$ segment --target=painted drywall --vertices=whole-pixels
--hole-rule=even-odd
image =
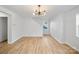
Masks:
[[[14,42],[22,37],[23,37],[24,33],[24,20],[23,22],[24,18],[23,19],[20,15],[14,14],[13,18],[12,19],[12,42]]]
[[[12,43],[15,42],[15,41],[23,36],[23,30],[24,32],[23,28],[24,30],[23,26],[24,28],[23,20],[24,18],[20,16],[17,12],[14,12],[0,6],[0,11],[4,13],[6,16],[7,14],[8,20],[8,43]]]
[[[61,42],[59,43],[63,42],[63,17],[60,15],[53,17],[52,21],[51,19],[50,22],[50,32],[51,36],[53,36],[56,40],[57,38],[57,41]]]
[[[77,8],[74,8],[71,10],[65,12],[56,16],[51,20],[50,25],[50,31],[51,35],[59,41],[65,43],[69,44],[69,45],[78,51],[79,51],[79,37],[76,36],[76,15],[79,14],[79,7],[75,7]]]
[[[5,12],[3,13],[7,14],[8,20],[8,43],[12,43],[16,41],[18,39],[24,36],[34,36],[32,37],[37,36],[43,36],[43,30],[42,25],[42,21],[39,21],[42,19],[37,18],[39,19],[31,18],[27,18],[23,17],[16,12],[14,12],[2,7],[0,7],[0,11]]]
[[[76,15],[79,14],[79,7],[73,9],[69,11],[68,11],[65,13],[63,13],[64,17],[63,16],[64,20],[64,38],[66,43],[67,43],[74,48],[79,51],[79,37],[76,36]]]
[[[34,37],[41,37],[43,35],[43,31],[41,19],[28,18],[26,18],[24,25],[24,36],[32,37],[36,36]]]
[[[36,16],[31,16],[33,17],[26,18],[24,24],[25,24],[24,27],[24,36],[33,37],[42,37],[44,33],[45,34],[49,34],[49,30],[50,32],[49,27],[49,19],[45,17],[39,16],[40,17]],[[43,25],[46,20],[48,23],[48,31],[47,32],[43,32]]]
[[[0,42],[5,41],[3,40],[7,40],[7,17],[0,17]]]

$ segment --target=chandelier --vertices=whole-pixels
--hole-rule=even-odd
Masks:
[[[33,15],[41,16],[45,16],[47,11],[46,11],[45,7],[41,5],[36,5],[38,6],[34,6],[33,10],[33,12],[34,10]]]

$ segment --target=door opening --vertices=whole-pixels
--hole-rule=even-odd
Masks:
[[[0,17],[0,42],[7,41],[8,41],[8,17]]]
[[[48,35],[49,35],[49,25],[48,21],[45,21],[43,24],[43,36]]]

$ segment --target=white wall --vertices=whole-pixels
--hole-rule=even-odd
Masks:
[[[24,25],[24,36],[28,36],[31,37],[29,36],[34,37],[34,36],[37,37],[35,36],[40,37],[43,35],[43,31],[41,19],[28,18],[26,18]]]
[[[46,20],[49,24],[49,22],[48,18],[46,18],[39,16],[41,17],[33,16],[31,17],[29,17],[25,19],[24,24],[24,36],[33,37],[42,37],[44,32],[43,31],[43,24]],[[44,33],[48,34],[49,32],[49,28],[47,32]]]
[[[24,32],[24,18],[19,15],[15,14],[14,14],[12,18],[12,42],[16,41],[16,40],[21,38],[22,36],[23,38]]]
[[[73,9],[69,11],[68,11],[62,15],[64,15],[64,36],[65,42],[69,44],[71,46],[79,51],[79,37],[76,36],[76,14],[79,14],[79,7]]]
[[[62,42],[63,40],[63,43],[66,43],[73,47],[75,49],[79,51],[79,37],[76,36],[76,14],[79,14],[79,7],[77,7],[73,9],[66,12],[62,13],[62,15],[60,14],[54,17],[56,18],[52,19],[50,27],[51,27],[51,35],[57,39],[57,40]]]
[[[50,20],[50,32],[51,36],[52,36],[60,42],[60,43],[63,42],[63,17],[60,15],[58,15],[54,17],[52,18],[54,19]]]
[[[7,15],[8,19],[8,43],[12,43],[16,41],[18,39],[24,36],[43,36],[43,30],[42,25],[42,21],[39,21],[42,19],[36,18],[38,19],[31,18],[27,18],[23,17],[16,12],[14,12],[5,8],[4,8],[0,6],[0,11],[1,11]]]
[[[7,9],[0,6],[0,11],[4,13],[8,18],[8,43],[12,43],[16,41],[18,39],[23,36],[23,30],[24,32],[23,28],[24,30],[24,26],[23,22],[24,18],[20,16],[17,12],[13,12]]]

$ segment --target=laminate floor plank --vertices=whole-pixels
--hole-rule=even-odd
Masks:
[[[11,44],[7,44],[7,42],[6,41],[1,43],[0,44],[0,54],[78,54],[78,52],[77,51],[73,49],[69,46],[65,44],[62,44],[60,43],[50,36],[46,36],[42,37],[24,37],[16,41],[15,43]]]

